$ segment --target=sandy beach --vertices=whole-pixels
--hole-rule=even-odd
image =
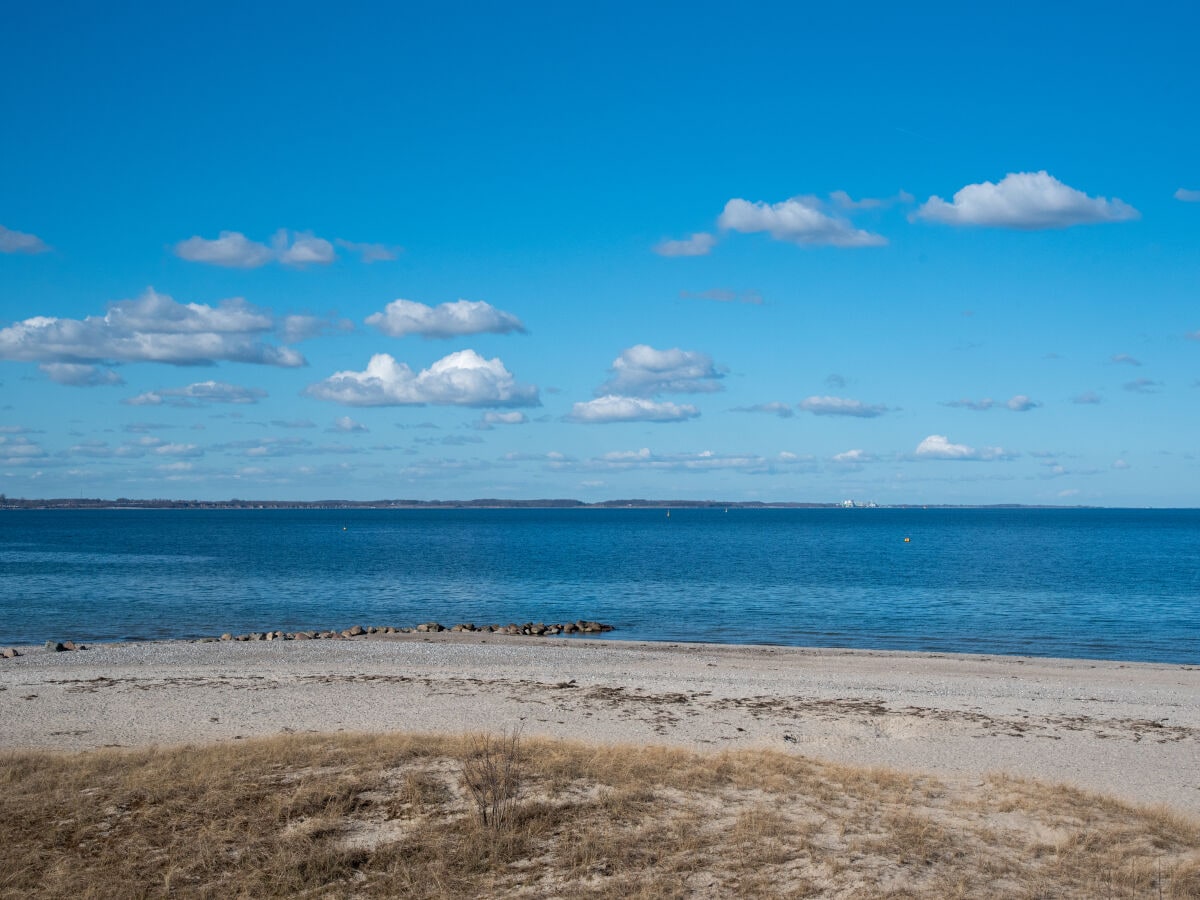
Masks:
[[[932,773],[946,779],[972,781],[994,771],[1037,778],[1200,815],[1200,667],[1095,661],[719,645],[667,644],[440,634],[303,642],[163,642],[98,645],[75,653],[22,647],[23,656],[0,662],[0,747],[76,749],[231,741],[283,733],[400,731],[440,733],[521,728],[525,734],[616,744],[656,744],[704,750],[770,748],[838,762]]]

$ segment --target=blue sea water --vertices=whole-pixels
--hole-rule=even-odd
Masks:
[[[892,649],[1200,663],[1200,510],[692,509],[657,509],[228,510],[6,511],[0,514],[0,644],[39,643],[49,638],[93,641],[213,636],[225,631],[292,630],[371,624],[552,622],[587,618],[614,624],[610,638]]]

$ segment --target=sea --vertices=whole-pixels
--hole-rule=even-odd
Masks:
[[[757,644],[1084,658],[1200,664],[1200,510],[1058,509],[716,509],[508,509],[0,510],[0,645],[18,645],[68,639],[87,642],[213,637],[225,632],[322,629],[369,625],[599,621],[615,626],[603,639]]]

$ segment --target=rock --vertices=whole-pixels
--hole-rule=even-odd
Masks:
[[[265,636],[265,640],[269,641],[273,641],[277,638],[274,632],[268,632]]]
[[[568,622],[563,625],[562,628],[563,633],[574,633],[578,630],[576,624]]]
[[[233,634],[226,632],[228,633],[223,633],[220,637],[220,641],[233,641]]]
[[[304,640],[310,640],[312,639],[310,635],[304,632],[296,632],[293,639],[299,641]]]
[[[0,652],[0,657],[7,659],[15,658],[21,655],[15,648],[9,647]]]
[[[75,651],[77,648],[73,641],[68,640],[68,641],[63,642],[62,646],[63,650],[68,651]]]
[[[397,629],[393,626],[388,625],[383,628],[382,633],[387,634],[393,634],[397,633]]]
[[[366,633],[361,625],[354,625],[342,633],[348,636],[358,636]]]
[[[63,643],[49,640],[44,645],[46,650],[54,652],[62,652],[66,649]]]

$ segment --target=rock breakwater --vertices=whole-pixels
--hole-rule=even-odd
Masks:
[[[356,625],[340,630],[311,630],[287,632],[281,630],[235,634],[227,632],[220,636],[220,641],[326,640],[360,639],[373,635],[389,635],[446,632],[541,637],[552,636],[598,634],[614,630],[614,626],[594,621],[579,620],[574,622],[558,623],[491,624],[478,626],[473,623],[459,623],[448,627],[433,621],[423,623],[413,626],[368,626]]]

